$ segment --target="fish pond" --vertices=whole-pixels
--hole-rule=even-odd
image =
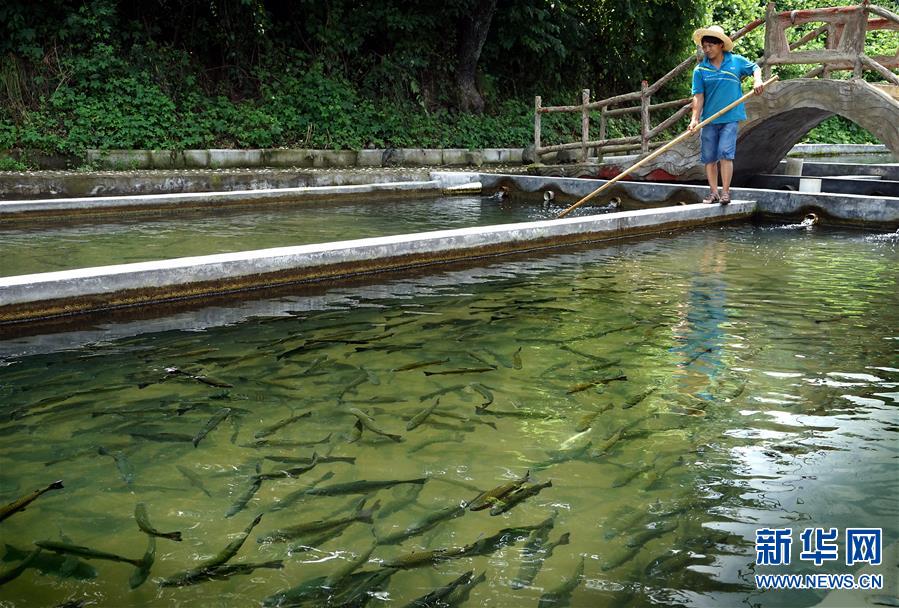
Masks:
[[[822,600],[822,591],[757,591],[753,574],[858,572],[840,561],[800,561],[800,533],[807,528],[883,528],[883,547],[897,541],[899,473],[896,466],[899,399],[899,242],[861,232],[784,229],[740,224],[615,245],[560,251],[334,290],[311,305],[301,296],[285,297],[284,313],[248,318],[223,326],[142,333],[85,344],[56,337],[56,346],[40,354],[6,356],[0,368],[0,505],[37,497],[23,512],[5,508],[0,526],[0,606],[280,606],[811,606]],[[793,530],[793,560],[789,567],[755,567],[755,530],[767,527]]]
[[[304,203],[224,209],[199,213],[187,211],[165,217],[108,221],[98,218],[79,223],[18,225],[10,224],[0,229],[0,277],[134,262],[223,253],[428,231],[554,219],[565,206],[554,201],[546,205],[496,200],[485,196],[440,197],[345,203]],[[615,210],[601,205],[577,209],[579,215],[597,214]]]

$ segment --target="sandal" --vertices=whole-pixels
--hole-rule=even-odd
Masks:
[[[728,193],[723,193],[720,198],[719,201],[721,205],[726,205],[730,203],[731,201],[730,194]]]
[[[715,204],[721,202],[717,193],[709,193],[709,195],[701,201],[705,204]]]

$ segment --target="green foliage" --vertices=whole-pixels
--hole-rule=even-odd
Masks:
[[[840,116],[833,116],[820,124],[808,133],[802,143],[854,144],[875,144],[880,142],[869,132],[858,125]]]

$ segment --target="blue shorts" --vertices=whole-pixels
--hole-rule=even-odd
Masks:
[[[728,160],[733,160],[735,156],[738,122],[729,122],[718,124],[709,124],[701,129],[701,162],[706,165],[723,159]]]

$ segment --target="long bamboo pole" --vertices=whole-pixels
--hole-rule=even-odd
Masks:
[[[556,219],[561,219],[575,209],[588,201],[635,170],[682,141],[698,133],[701,128],[745,101],[755,93],[753,91],[746,94],[698,124],[695,131],[686,131],[670,142],[636,163],[566,209],[558,215]],[[775,75],[763,83],[763,89],[779,78]]]

